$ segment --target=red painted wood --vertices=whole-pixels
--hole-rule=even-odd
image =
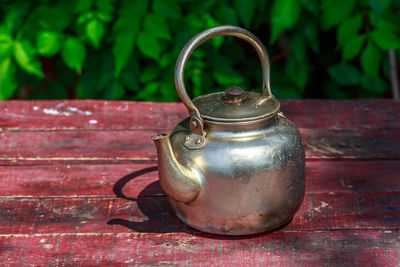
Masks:
[[[179,121],[188,116],[182,103],[161,103],[139,102],[80,100],[44,101],[0,101],[0,130],[65,130],[112,129],[172,129]],[[400,105],[393,100],[386,99],[382,100],[285,100],[280,101],[282,110],[287,117],[300,127],[305,128],[352,128],[369,127],[384,128],[399,127],[400,115]]]
[[[69,130],[108,129],[169,129],[175,126],[176,123],[187,116],[187,112],[182,104],[174,103],[127,102],[83,100],[65,100],[61,101],[14,101],[0,102],[0,128],[4,130]]]
[[[158,181],[157,164],[97,164],[85,165],[76,164],[72,165],[15,166],[0,166],[0,197],[112,197],[124,195],[131,198],[139,196],[164,196]],[[330,192],[334,193],[343,192],[367,192],[400,191],[400,161],[339,161],[319,160],[319,161],[306,161],[306,188],[308,193]]]
[[[1,247],[0,260],[5,266],[17,266],[28,265],[41,266],[45,265],[85,266],[102,265],[125,266],[130,265],[203,266],[218,265],[227,266],[231,265],[250,266],[311,266],[378,266],[397,266],[400,260],[400,251],[398,247],[399,231],[386,231],[372,230],[370,231],[334,231],[306,232],[299,231],[289,232],[276,232],[272,234],[244,238],[218,237],[206,234],[192,235],[183,233],[169,234],[141,234],[135,233],[71,235],[57,234],[53,235],[13,236],[0,236],[0,242],[5,245]]]
[[[134,199],[112,198],[54,198],[38,200],[23,199],[19,200],[10,200],[4,199],[0,201],[0,210],[3,218],[0,222],[0,233],[15,234],[56,233],[114,233],[130,231],[167,233],[172,232],[197,232],[180,222],[170,208],[166,197],[148,197],[140,196]],[[393,230],[400,229],[400,219],[399,215],[400,201],[400,192],[366,192],[354,194],[353,192],[345,192],[341,193],[307,193],[303,205],[291,223],[283,231],[296,230],[360,229],[386,229]]]
[[[311,209],[313,213],[313,223],[314,229],[330,229],[353,228],[359,228],[360,224],[359,211],[357,205],[357,199],[353,193],[336,193],[332,194],[314,194],[310,196],[312,200]],[[378,228],[384,227],[381,224],[377,224]],[[398,204],[400,205],[400,201]],[[400,226],[398,225],[394,227]]]
[[[201,233],[180,222],[172,212],[157,181],[155,149],[149,138],[154,133],[169,132],[178,121],[186,117],[187,113],[182,104],[170,103],[160,104],[133,102],[89,101],[20,101],[0,102],[0,179],[0,264],[7,266],[31,265],[35,266],[168,265],[208,266],[212,265],[283,266],[307,265],[316,266],[398,266],[400,262],[399,238],[400,224],[400,123],[400,105],[392,100],[370,100],[324,101],[318,100],[282,101],[282,110],[300,129],[305,141],[307,161],[306,170],[307,181],[305,201],[291,223],[277,232],[247,237],[225,237]]]
[[[105,163],[123,163],[156,159],[156,149],[150,138],[157,131],[49,131],[45,132],[6,132],[0,133],[0,165],[14,165],[60,163],[80,163],[84,162]],[[305,141],[307,159],[400,159],[400,128],[384,129],[364,129],[299,129]]]
[[[397,192],[383,192],[375,193],[365,192],[361,192],[356,194],[359,202],[360,210],[360,222],[363,227],[375,228],[377,224],[378,225],[389,225],[387,226],[398,224],[400,223],[400,197]]]
[[[400,147],[400,129],[386,129],[384,128],[375,130],[371,129],[356,129],[300,129],[306,148],[306,157],[310,159],[319,159],[323,158],[332,159],[383,159],[387,160],[394,159],[399,159],[400,153],[396,152]]]

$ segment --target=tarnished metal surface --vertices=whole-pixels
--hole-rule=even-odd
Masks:
[[[273,116],[279,111],[280,105],[279,101],[274,96],[266,96],[262,94],[254,92],[244,92],[239,101],[235,101],[229,100],[224,92],[219,92],[197,97],[193,101],[194,105],[197,107],[203,120],[211,121],[230,122],[254,121],[255,120]]]
[[[303,141],[297,129],[279,110],[279,103],[269,92],[269,69],[268,58],[265,49],[253,35],[243,29],[232,26],[221,26],[206,31],[193,38],[184,49],[177,62],[178,78],[177,89],[191,116],[177,125],[170,135],[157,135],[152,138],[157,146],[160,184],[169,197],[171,205],[180,219],[194,228],[211,233],[234,235],[254,234],[273,229],[289,221],[299,208],[304,197],[305,183],[305,158]],[[208,109],[208,117],[198,112],[207,109],[207,102],[203,103],[199,109],[185,96],[184,85],[179,83],[180,78],[183,82],[183,68],[189,56],[198,45],[216,35],[232,35],[246,38],[256,49],[262,62],[264,77],[263,94],[241,92],[236,89],[216,94],[210,104],[217,107]],[[260,113],[261,104],[265,111]]]

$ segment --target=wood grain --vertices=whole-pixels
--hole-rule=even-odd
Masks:
[[[76,131],[4,132],[0,133],[0,165],[32,165],[58,163],[76,164],[89,163],[131,163],[141,161],[154,161],[157,157],[155,146],[150,138],[156,131],[139,131],[112,130],[108,131]],[[400,159],[400,128],[390,129],[375,129],[371,128],[353,129],[305,129],[299,128],[305,143],[306,159],[351,159],[376,160],[380,159],[391,160]]]
[[[25,198],[32,197],[36,198],[57,197],[107,197],[124,196],[128,197],[149,196],[164,196],[158,182],[157,164],[86,164],[62,165],[18,166],[0,166],[0,198]],[[369,192],[400,191],[400,161],[352,161],[320,160],[320,161],[306,161],[306,191],[311,193]]]
[[[210,266],[214,265],[281,266],[399,266],[400,259],[400,105],[392,100],[346,100],[342,101],[320,100],[281,101],[282,112],[298,126],[305,142],[306,154],[306,195],[301,208],[290,224],[276,232],[244,237],[228,237],[201,233],[185,225],[174,215],[158,182],[155,146],[149,137],[158,132],[170,132],[174,125],[187,116],[187,112],[181,103],[161,103],[63,100],[59,101],[0,101],[0,264],[6,266],[96,266],[167,265]]]
[[[2,219],[0,223],[0,233],[17,234],[56,233],[81,233],[85,232],[108,233],[114,233],[130,231],[167,233],[172,232],[198,232],[181,223],[171,210],[165,196],[157,197],[138,196],[137,198],[56,198],[34,199],[4,199],[0,200]],[[309,230],[360,229],[379,229],[400,230],[400,219],[398,210],[400,206],[400,192],[383,192],[377,193],[365,192],[361,193],[347,192],[340,193],[307,193],[301,209],[285,230]]]
[[[181,120],[189,116],[182,103],[162,103],[140,102],[81,100],[42,100],[40,101],[0,101],[0,129],[4,131],[26,131],[81,130],[122,130],[155,129],[170,130]],[[287,117],[295,123],[298,127],[305,128],[400,128],[400,105],[393,100],[380,100],[285,100],[281,100],[281,109]]]
[[[7,266],[39,265],[52,266],[60,265],[77,266],[121,266],[140,265],[153,266],[157,265],[174,266],[228,266],[232,265],[245,266],[304,266],[396,266],[400,259],[400,252],[398,248],[398,240],[400,236],[398,231],[385,231],[374,230],[370,231],[333,231],[304,232],[300,231],[286,232],[276,232],[272,234],[241,238],[229,237],[218,237],[206,234],[195,235],[184,233],[162,234],[131,233],[67,234],[48,234],[4,236],[0,235],[0,262]],[[19,257],[13,257],[14,253],[18,253]]]

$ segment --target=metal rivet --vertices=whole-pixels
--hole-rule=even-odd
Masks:
[[[201,143],[201,139],[197,139],[195,142],[196,144],[200,144]]]
[[[185,139],[185,141],[190,141],[191,137],[190,136],[186,136]]]
[[[197,128],[198,124],[197,122],[193,120],[192,122],[192,126],[195,128]]]

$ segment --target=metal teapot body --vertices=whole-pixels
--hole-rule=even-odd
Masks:
[[[205,232],[230,235],[242,235],[259,233],[279,227],[289,221],[298,210],[304,197],[305,183],[305,158],[302,138],[297,129],[279,110],[279,103],[271,94],[269,88],[269,67],[267,54],[261,43],[255,36],[243,29],[232,26],[220,26],[201,33],[193,38],[185,47],[179,57],[175,75],[177,89],[191,116],[176,126],[170,135],[159,135],[153,136],[158,152],[160,184],[169,197],[170,203],[179,218],[190,226]],[[204,41],[218,35],[233,35],[249,41],[257,49],[263,68],[263,94],[244,92],[238,88],[229,88],[226,92],[197,98],[192,102],[187,96],[183,81],[183,68],[192,51]]]

